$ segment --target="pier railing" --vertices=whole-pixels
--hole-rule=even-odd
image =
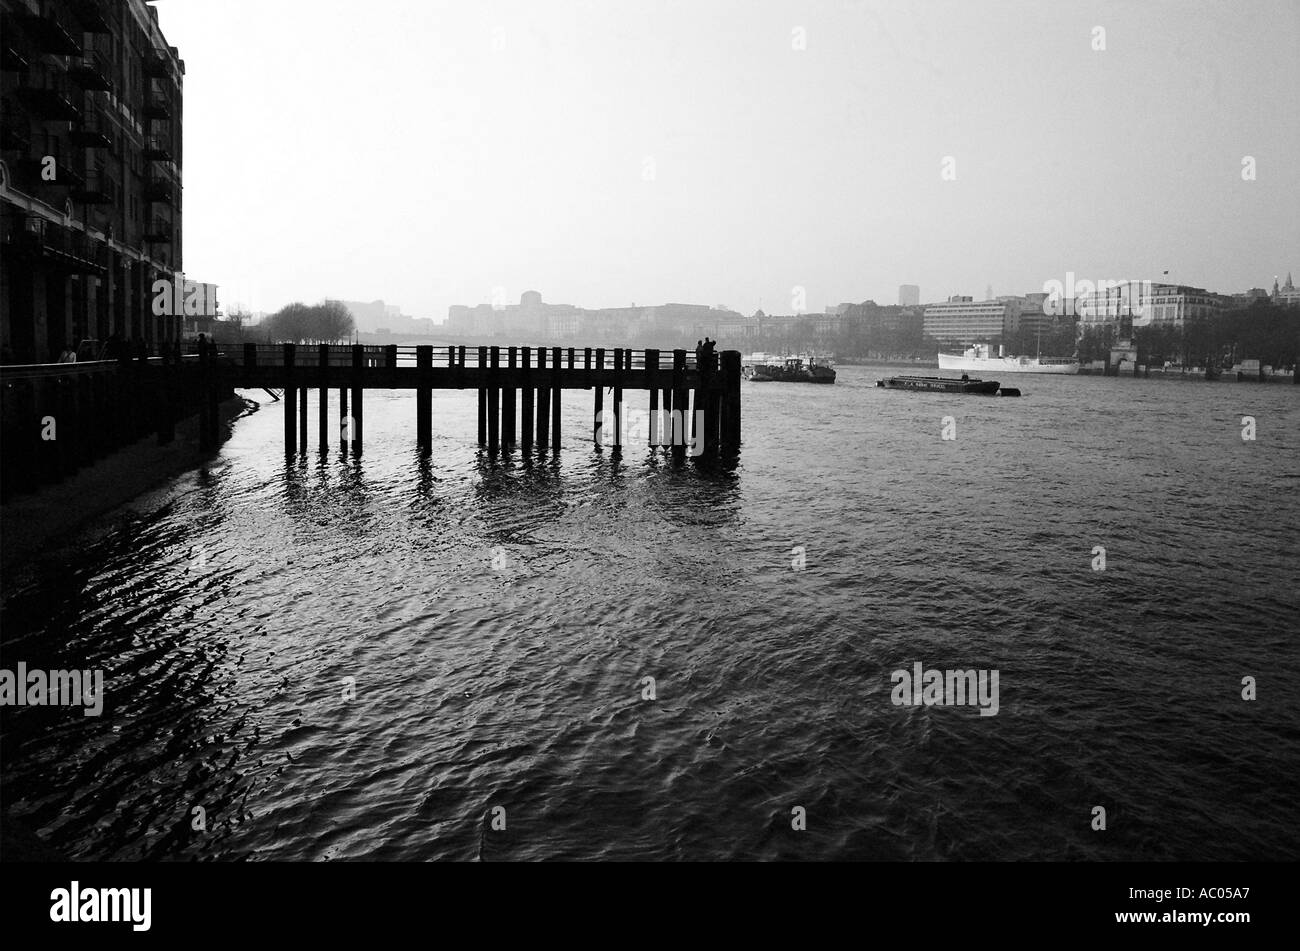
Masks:
[[[354,352],[359,346],[366,366],[386,367],[392,359],[397,367],[415,367],[421,346],[330,344],[295,344],[295,366],[321,366],[323,358],[328,366],[352,366]],[[245,365],[251,352],[257,366],[283,366],[285,344],[221,344],[211,346],[217,360],[240,365]],[[490,364],[490,352],[494,349],[507,354],[510,349],[523,350],[519,347],[476,347],[432,346],[433,367],[467,366],[471,368],[479,366],[479,351],[486,349],[488,353],[484,366]],[[647,353],[657,354],[657,366],[664,370],[672,370],[674,351],[636,350],[624,347],[628,369],[645,369]],[[577,365],[582,365],[586,352],[598,349],[561,347],[562,360],[567,365],[571,353]],[[685,352],[687,369],[696,368],[696,355],[690,351]],[[616,348],[604,349],[611,361]],[[534,354],[540,349],[551,351],[556,348],[530,348]]]

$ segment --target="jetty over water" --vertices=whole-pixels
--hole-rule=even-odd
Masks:
[[[476,389],[478,440],[490,453],[517,447],[525,451],[560,450],[562,391],[593,391],[593,442],[622,448],[626,390],[644,391],[650,427],[648,445],[667,445],[682,456],[688,444],[700,446],[704,456],[737,451],[740,444],[741,357],[738,351],[706,352],[701,359],[685,350],[508,346],[476,347],[246,344],[241,347],[212,347],[201,355],[214,381],[232,388],[283,389],[285,451],[290,454],[308,446],[307,390],[319,390],[317,447],[323,452],[330,446],[331,421],[329,390],[337,389],[339,437],[354,454],[362,452],[366,389],[412,389],[416,391],[415,433],[417,445],[428,448],[432,442],[433,391],[437,389]],[[671,429],[656,424],[675,419],[680,423]],[[612,389],[611,405],[604,407],[605,390]]]
[[[212,450],[219,442],[219,403],[240,388],[283,391],[285,451],[290,454],[306,450],[309,441],[308,390],[319,390],[316,447],[324,453],[336,432],[340,449],[359,456],[364,442],[366,389],[415,389],[414,437],[421,449],[431,448],[435,389],[476,390],[478,443],[489,451],[559,452],[563,391],[591,391],[593,443],[620,449],[629,430],[624,417],[640,412],[624,395],[638,390],[645,402],[649,446],[668,446],[676,457],[730,455],[739,450],[741,426],[741,359],[738,351],[706,352],[701,360],[684,350],[609,348],[320,345],[270,344],[206,345],[186,355],[173,345],[162,356],[0,367],[0,500],[57,481],[152,433],[161,445],[173,441],[179,421],[197,416],[200,447]],[[331,417],[330,390],[337,391],[337,425]]]

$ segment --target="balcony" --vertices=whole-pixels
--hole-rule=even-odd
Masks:
[[[115,200],[117,182],[102,169],[96,169],[87,173],[83,183],[73,188],[71,195],[72,199],[86,204],[105,205],[113,204]]]
[[[83,115],[82,120],[73,127],[70,133],[70,139],[73,145],[84,148],[112,149],[113,145],[111,134],[112,130],[111,125],[103,115],[93,110],[87,110]]]
[[[106,250],[102,242],[89,237],[82,232],[63,228],[36,216],[12,215],[3,217],[4,226],[0,234],[5,253],[32,259],[41,259],[46,263],[70,272],[103,276],[106,272],[104,265]]]
[[[73,55],[81,53],[81,47],[65,24],[51,11],[42,15],[20,14],[27,34],[39,52],[61,55]]]
[[[143,240],[148,244],[163,243],[171,243],[174,232],[173,223],[156,217],[150,224],[146,225]]]
[[[170,140],[166,137],[157,135],[147,136],[144,147],[144,158],[149,161],[172,161],[173,157]]]
[[[147,201],[154,203],[169,204],[173,202],[174,191],[172,183],[165,178],[152,174],[146,181],[144,187],[144,195]]]
[[[172,60],[168,49],[160,47],[144,53],[142,68],[145,76],[156,78],[169,78],[173,76]]]
[[[171,118],[171,104],[168,96],[155,92],[150,92],[146,96],[142,111],[146,118],[154,120],[167,120]]]
[[[90,33],[108,34],[112,32],[108,17],[107,5],[101,0],[72,0],[71,5],[83,31]]]
[[[86,50],[79,56],[72,59],[69,72],[72,79],[84,90],[112,91],[111,77],[112,73],[111,65],[103,54],[95,50]]]
[[[64,78],[47,71],[26,74],[17,91],[18,98],[27,106],[33,118],[55,121],[78,121],[82,114],[76,104],[78,95]]]

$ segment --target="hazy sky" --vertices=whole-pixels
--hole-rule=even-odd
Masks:
[[[499,286],[513,303],[528,288],[552,302],[594,307],[681,301],[789,314],[794,287],[805,288],[807,310],[843,301],[896,302],[899,283],[919,283],[924,300],[1033,291],[1071,271],[1090,280],[1160,277],[1233,293],[1300,269],[1300,8],[1296,0],[1229,2],[1054,2],[1009,0],[780,2],[612,2],[369,0],[164,0],[157,4],[164,32],[186,63],[184,115],[184,259],[188,276],[221,285],[223,302],[272,311],[292,299],[385,299],[412,315],[444,319],[449,304],[489,302]],[[1255,181],[1242,180],[1245,156],[1255,159]],[[957,178],[941,178],[948,155]]]

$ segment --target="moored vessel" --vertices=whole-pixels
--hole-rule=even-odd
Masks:
[[[836,378],[836,371],[826,358],[809,357],[806,363],[802,357],[787,357],[780,363],[764,363],[747,367],[747,378],[753,382],[804,382],[824,384],[833,384]]]
[[[876,386],[890,389],[986,395],[997,395],[1000,385],[998,381],[988,381],[977,379],[970,379],[964,375],[959,379],[940,377],[912,376],[898,376],[886,378],[878,381]],[[1006,395],[1019,395],[1019,391],[1007,391]]]
[[[937,353],[939,369],[970,372],[1075,374],[1079,372],[1079,361],[1067,358],[1049,358],[1003,355],[999,346],[999,355],[993,356],[989,344],[978,344],[968,348],[961,354]]]

